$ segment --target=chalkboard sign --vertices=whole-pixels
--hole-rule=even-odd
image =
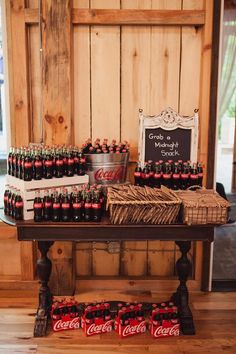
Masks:
[[[195,110],[193,116],[181,116],[171,108],[168,108],[160,113],[160,115],[152,116],[144,116],[141,109],[139,114],[140,124],[139,151],[139,159],[143,168],[145,161],[151,160],[156,161],[161,160],[166,161],[171,160],[176,161],[181,160],[185,161],[189,160],[193,161],[197,161],[197,150],[198,128],[198,110]]]

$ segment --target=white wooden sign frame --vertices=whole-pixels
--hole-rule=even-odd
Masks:
[[[175,130],[175,129],[179,128],[191,130],[191,142],[190,157],[191,161],[196,162],[197,160],[198,134],[198,120],[199,116],[198,113],[198,109],[195,109],[193,116],[182,116],[171,108],[169,107],[161,112],[159,115],[144,115],[142,109],[139,110],[139,146],[138,150],[139,160],[143,169],[145,161],[145,135],[146,129],[152,129],[161,128],[167,131]]]

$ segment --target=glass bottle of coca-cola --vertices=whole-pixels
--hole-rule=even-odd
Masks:
[[[11,215],[14,219],[15,217],[15,205],[16,189],[14,188],[12,188],[11,200],[10,201],[11,205],[10,212],[10,217]]]
[[[198,163],[197,167],[198,177],[198,183],[201,187],[202,186],[203,180],[203,168],[202,163]]]
[[[17,191],[15,199],[15,219],[18,220],[23,220],[23,199],[20,193],[20,191]]]
[[[137,186],[141,186],[142,184],[142,169],[140,163],[137,163],[134,173],[134,184]]]
[[[148,160],[148,164],[150,172],[149,173],[149,185],[150,187],[154,187],[154,164],[152,160]]]
[[[7,188],[4,193],[4,212],[7,216],[9,214],[8,203],[8,199],[9,191],[8,187],[10,186],[6,185],[6,189]]]
[[[12,175],[12,153],[13,149],[14,148],[10,147],[8,157],[8,175]]]
[[[74,161],[74,173],[75,175],[78,174],[79,168],[79,156],[77,147],[74,147],[74,148],[72,152],[73,157]]]
[[[34,152],[33,165],[33,179],[37,180],[41,180],[43,176],[43,164],[42,160],[41,155],[39,152],[39,150],[35,150]]]
[[[171,176],[172,178],[171,166],[167,161],[164,166],[163,176],[162,176],[163,178],[162,183],[163,181],[163,185],[169,188],[171,188]]]
[[[14,176],[17,178],[19,178],[19,168],[18,161],[20,158],[20,151],[17,147],[16,150],[14,159],[15,171]]]
[[[82,219],[82,209],[81,196],[80,192],[77,192],[73,195],[72,200],[72,220],[75,222],[80,222]]]
[[[178,162],[175,162],[174,165],[174,169],[172,177],[172,186],[173,190],[179,190],[180,188],[180,171]]]
[[[24,156],[24,168],[23,173],[24,177],[24,181],[31,181],[33,177],[33,169],[32,158],[31,158],[29,150],[26,150]]]
[[[63,160],[64,176],[67,176],[68,166],[68,156],[66,148],[65,148],[62,150]]]
[[[181,173],[181,188],[182,190],[186,190],[188,188],[189,182],[188,183],[189,175],[189,171],[187,163],[184,163],[183,165],[183,169]]]
[[[61,218],[61,208],[60,199],[57,191],[55,190],[53,191],[52,202],[52,215],[51,220],[55,222],[59,222]]]
[[[55,159],[55,177],[58,178],[62,178],[63,176],[64,171],[63,162],[63,157],[60,149],[57,149]]]
[[[44,160],[44,175],[45,179],[49,179],[53,178],[53,157],[50,150],[48,149],[46,152]]]
[[[79,160],[79,162],[78,175],[81,176],[85,175],[86,165],[86,159],[83,152],[81,151],[80,150],[78,154]]]
[[[190,171],[190,186],[195,186],[199,184],[198,181],[198,175],[197,164],[195,163],[193,163]]]
[[[35,222],[39,222],[42,221],[43,215],[43,205],[42,200],[40,196],[40,191],[36,191],[34,201],[33,207],[34,209],[34,220]]]
[[[70,198],[69,198],[67,189],[64,189],[63,194],[61,200],[61,221],[66,222],[70,221],[71,219],[70,201]]]
[[[16,162],[15,149],[13,146],[12,151],[12,164],[11,175],[14,176],[15,176],[16,164]]]
[[[92,203],[92,220],[95,222],[100,222],[101,220],[102,213],[101,206],[99,191],[96,191],[94,194],[93,200]]]
[[[84,220],[88,222],[92,220],[92,209],[91,196],[89,192],[88,191],[85,198],[84,209]]]
[[[67,171],[67,176],[70,177],[74,176],[74,159],[71,148],[68,151],[68,158],[67,162],[68,166]]]
[[[145,165],[142,172],[142,185],[147,186],[149,186],[150,182],[150,170],[149,166],[147,162],[145,162]]]
[[[11,211],[12,209],[11,204],[11,200],[12,190],[13,189],[9,188],[8,196],[6,197],[8,197],[7,201],[7,205],[8,215],[11,216]]]
[[[156,188],[160,188],[161,186],[161,182],[162,174],[161,167],[159,162],[156,162],[155,165],[154,169],[153,182],[153,186]]]
[[[46,190],[45,193],[43,200],[43,218],[45,221],[49,221],[51,220],[52,212],[52,198],[50,194],[49,195],[49,190]]]

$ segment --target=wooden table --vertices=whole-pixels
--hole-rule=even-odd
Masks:
[[[63,223],[43,222],[37,223],[33,221],[16,221],[2,214],[1,218],[4,222],[17,227],[18,241],[38,241],[38,246],[41,256],[37,261],[37,273],[41,285],[39,291],[39,305],[35,321],[34,336],[45,336],[50,307],[52,302],[52,295],[49,288],[48,283],[51,273],[52,263],[47,254],[49,249],[55,241],[97,242],[104,241],[151,241],[155,240],[170,241],[175,241],[181,252],[181,256],[176,263],[176,268],[180,284],[172,296],[172,300],[179,306],[181,329],[183,334],[195,334],[193,318],[189,305],[189,297],[187,285],[187,280],[192,269],[192,265],[187,255],[191,247],[191,241],[203,241],[210,244],[214,239],[214,225],[208,225],[190,226],[177,224],[173,225],[112,225],[107,217],[103,218],[102,222],[98,223],[91,222],[69,223]]]

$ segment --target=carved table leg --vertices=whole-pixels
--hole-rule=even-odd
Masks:
[[[189,297],[187,285],[186,284],[188,277],[191,273],[192,269],[192,265],[190,261],[187,256],[187,254],[191,247],[191,241],[176,241],[176,245],[177,244],[181,252],[181,257],[177,260],[176,265],[177,272],[179,279],[180,283],[177,289],[176,293],[174,293],[172,298],[179,307],[180,311],[180,320],[182,333],[188,335],[195,334],[195,330],[194,326],[192,313],[190,309],[188,301]]]
[[[50,260],[47,256],[47,253],[49,249],[54,242],[50,241],[38,241],[38,248],[42,256],[37,260],[37,273],[41,285],[39,291],[39,305],[35,321],[34,334],[35,337],[40,337],[46,335],[47,326],[52,299],[52,296],[48,284],[49,279],[51,274],[52,264]]]

